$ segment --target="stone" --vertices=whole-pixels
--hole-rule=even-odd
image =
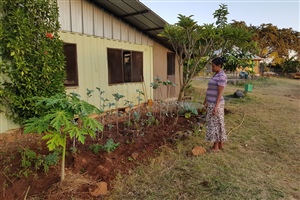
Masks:
[[[92,196],[97,197],[100,195],[106,195],[108,192],[107,182],[102,182],[104,181],[97,183],[96,188],[95,185],[90,188],[89,191]]]
[[[109,169],[108,169],[102,165],[100,165],[97,167],[97,171],[100,173],[104,174],[108,174],[109,173]]]
[[[133,155],[131,155],[134,160],[136,160],[139,155],[139,153],[135,152],[133,153],[131,154]]]
[[[192,150],[192,155],[196,156],[203,155],[206,153],[206,152],[205,148],[204,148],[200,146],[195,146]]]
[[[243,92],[244,91],[238,90],[234,93],[235,97],[240,98],[244,97],[245,96]]]

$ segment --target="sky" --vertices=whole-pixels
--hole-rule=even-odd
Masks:
[[[226,0],[222,1],[214,0],[140,0],[140,2],[144,4],[168,23],[173,24],[178,22],[178,13],[187,16],[193,15],[192,19],[198,22],[199,25],[213,23],[216,21],[213,17],[213,13],[218,9],[220,4],[226,4],[229,12],[227,22],[230,23],[234,20],[239,21],[244,21],[247,26],[259,26],[264,23],[265,24],[271,23],[272,25],[276,26],[280,29],[287,28],[291,28],[296,31],[300,31],[300,0]]]

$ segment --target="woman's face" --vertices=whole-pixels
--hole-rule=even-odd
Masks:
[[[221,69],[220,65],[215,65],[213,62],[212,64],[212,71],[215,72],[219,72]]]

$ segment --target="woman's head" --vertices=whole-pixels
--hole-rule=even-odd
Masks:
[[[222,57],[218,57],[214,59],[213,58],[212,63],[218,66],[219,64],[221,68],[223,66],[223,62],[224,63],[227,61],[226,58]]]
[[[227,60],[223,57],[218,57],[212,60],[212,70],[213,72],[217,72],[220,71],[223,65]]]

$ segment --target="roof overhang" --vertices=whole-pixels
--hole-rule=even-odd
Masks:
[[[134,27],[150,37],[152,39],[169,49],[173,51],[173,49],[167,38],[161,37],[157,35],[164,30],[164,26],[168,23],[150,9],[138,0],[90,0],[100,7],[116,16],[118,18]]]

